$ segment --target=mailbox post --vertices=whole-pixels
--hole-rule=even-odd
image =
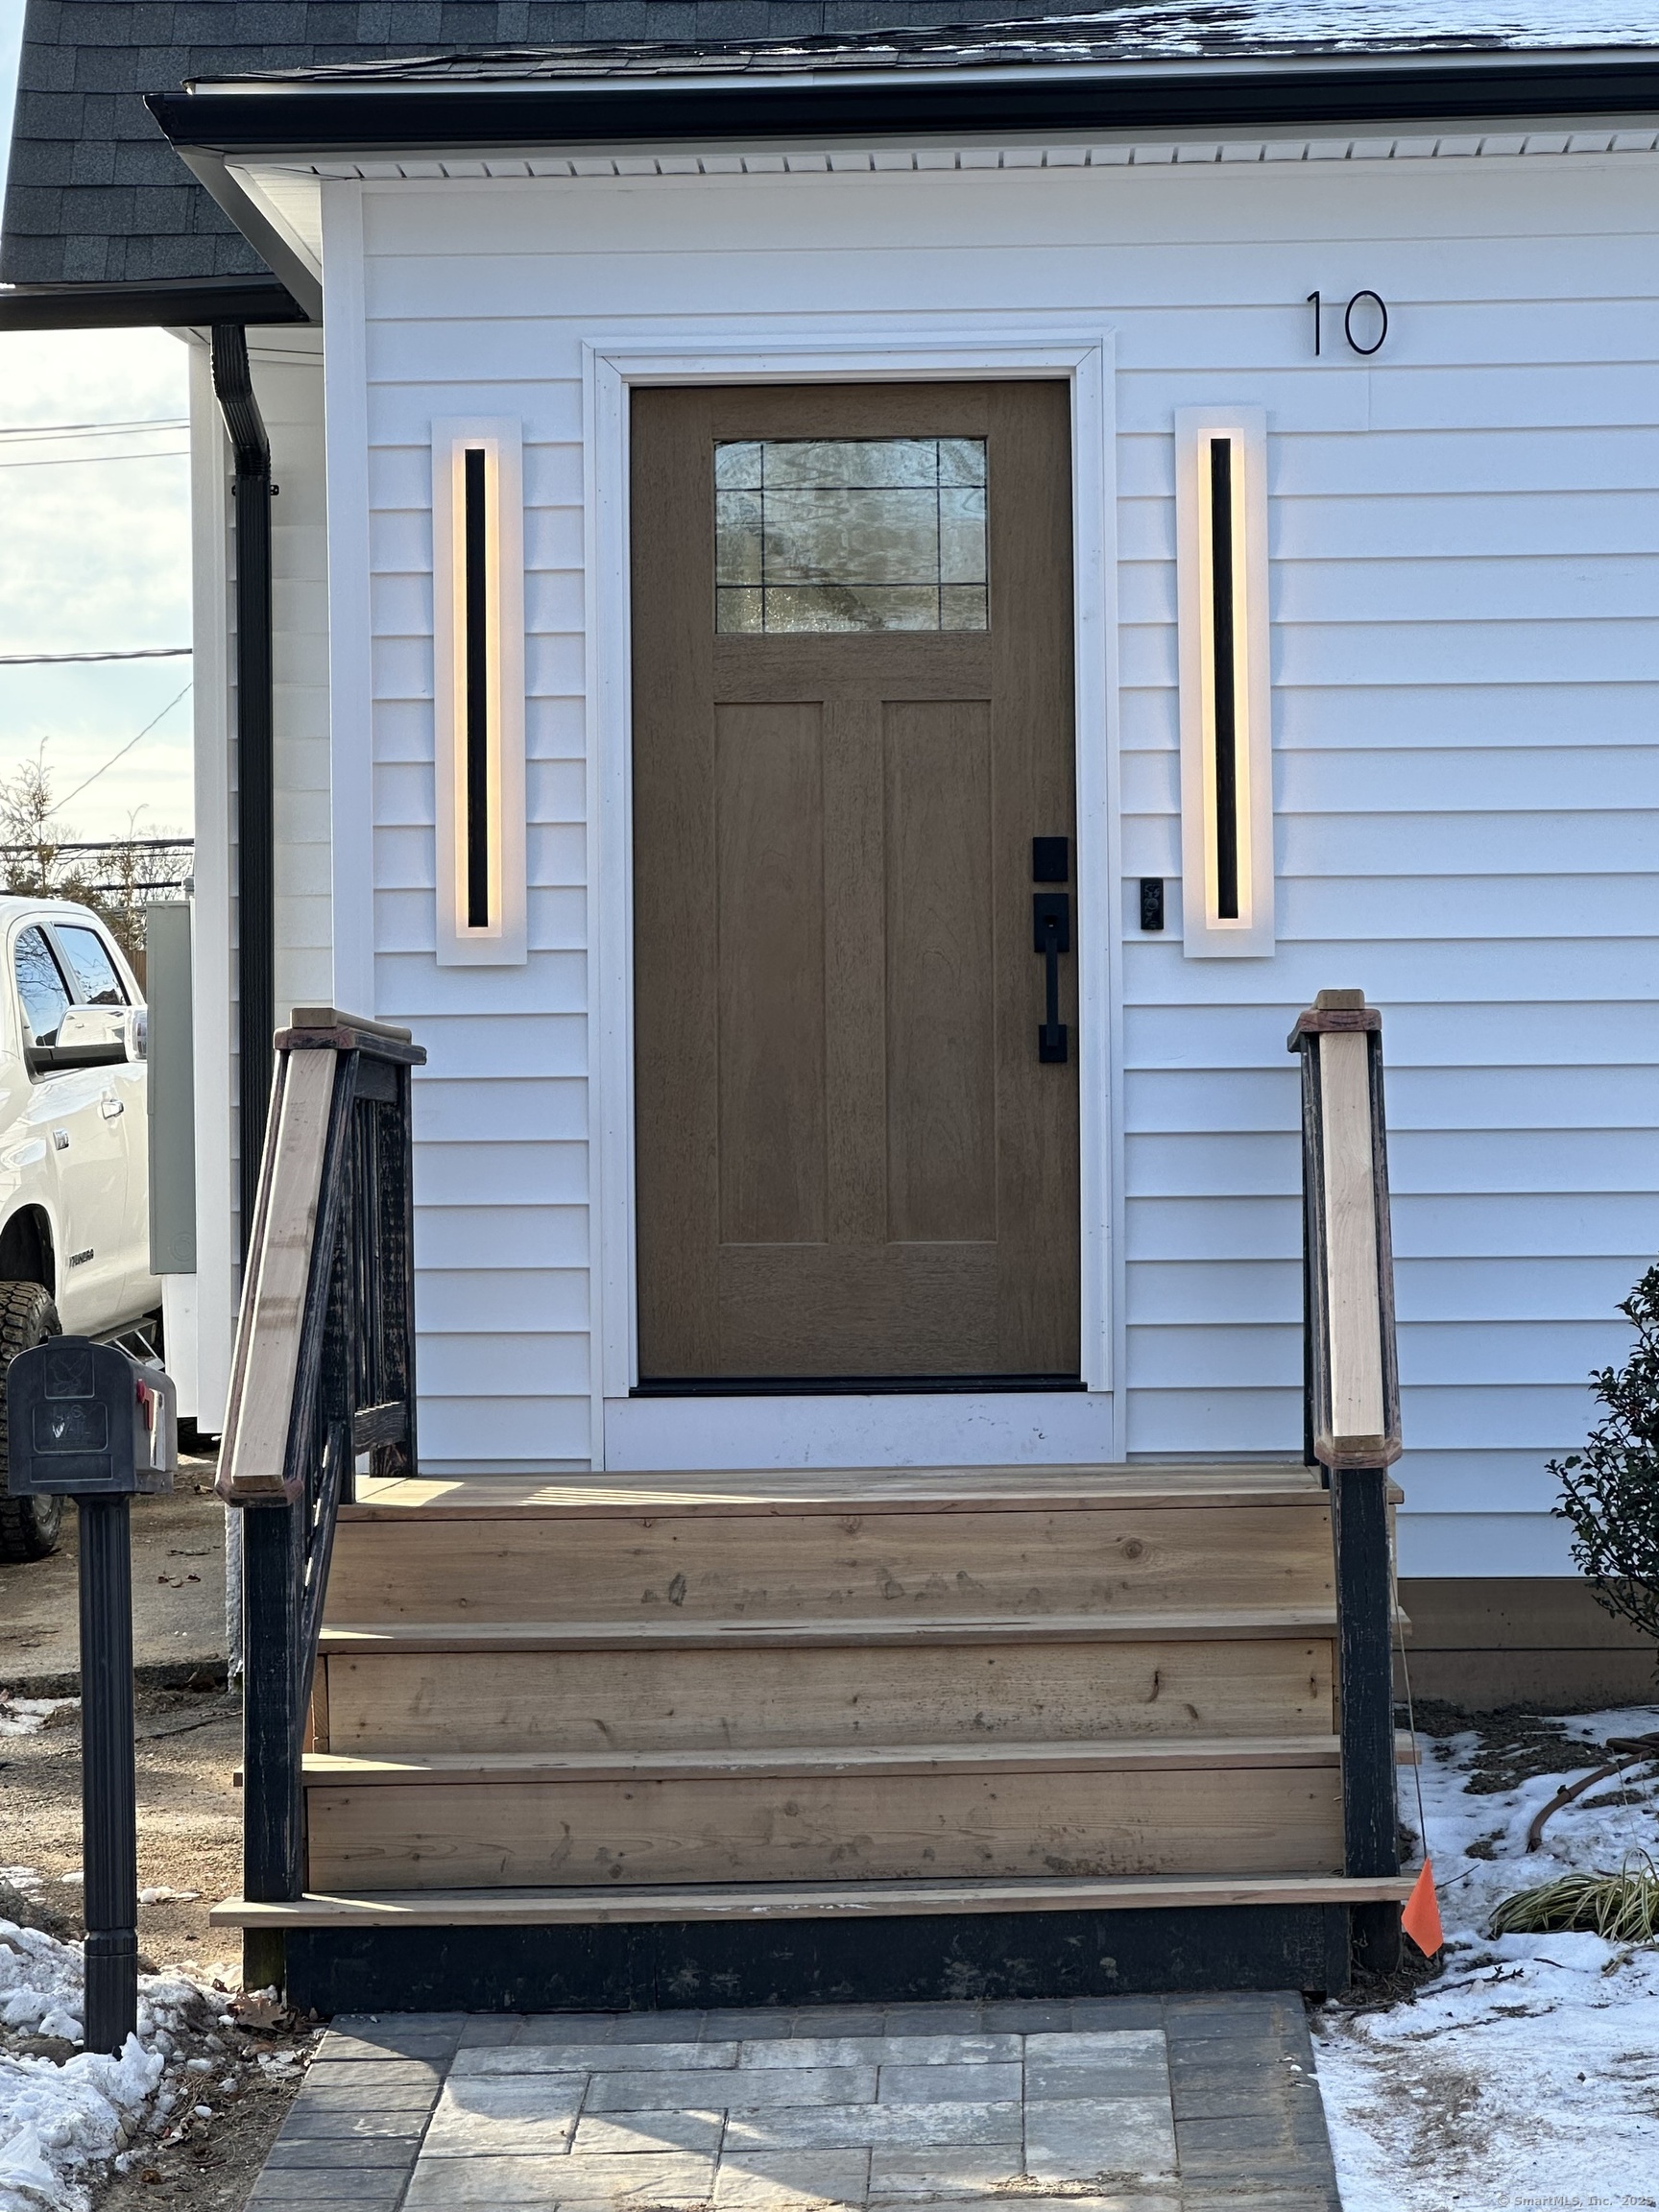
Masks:
[[[132,1494],[169,1491],[177,1459],[176,1396],[172,1381],[156,1366],[140,1363],[114,1346],[62,1335],[18,1354],[7,1374],[9,1484],[12,1496],[51,1495],[74,1498],[79,1518],[79,1604],[83,1719],[83,1805],[85,1931],[84,2048],[116,2055],[136,2027],[137,1896],[130,1504]]]

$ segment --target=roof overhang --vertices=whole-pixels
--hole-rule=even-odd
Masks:
[[[998,66],[830,68],[779,74],[757,69],[722,74],[530,79],[264,79],[198,84],[147,102],[161,130],[210,186],[206,164],[228,157],[303,153],[313,156],[744,137],[841,139],[878,132],[1111,132],[1373,123],[1409,124],[1659,114],[1659,50],[1605,50],[1287,56],[1116,63],[1038,61]]]

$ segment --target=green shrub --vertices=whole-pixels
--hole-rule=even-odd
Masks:
[[[1548,1464],[1561,1488],[1561,1503],[1552,1510],[1574,1527],[1573,1556],[1600,1605],[1654,1640],[1659,1661],[1659,1264],[1649,1268],[1619,1309],[1636,1331],[1636,1342],[1623,1367],[1602,1369],[1592,1376],[1595,1396],[1606,1416],[1593,1429],[1582,1451]]]

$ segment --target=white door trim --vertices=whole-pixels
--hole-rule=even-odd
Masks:
[[[589,334],[583,342],[587,567],[589,961],[590,1189],[598,1194],[590,1234],[592,1455],[595,1467],[681,1468],[778,1464],[861,1465],[1118,1458],[1121,1442],[1112,1382],[1122,1374],[1120,1025],[1121,889],[1118,846],[1117,570],[1115,518],[1113,332],[998,317],[994,329],[955,329],[864,317],[833,348],[781,333],[764,318],[736,319],[688,349],[682,325],[673,337]],[[629,390],[641,384],[980,379],[1064,375],[1072,389],[1080,1125],[1082,1392],[894,1394],[631,1400],[637,1375],[634,1151],[629,535]]]

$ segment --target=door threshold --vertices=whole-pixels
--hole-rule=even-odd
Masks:
[[[825,1378],[821,1377],[643,1379],[629,1391],[630,1398],[915,1395],[1084,1391],[1084,1382],[1076,1375],[1022,1374],[982,1376]]]

